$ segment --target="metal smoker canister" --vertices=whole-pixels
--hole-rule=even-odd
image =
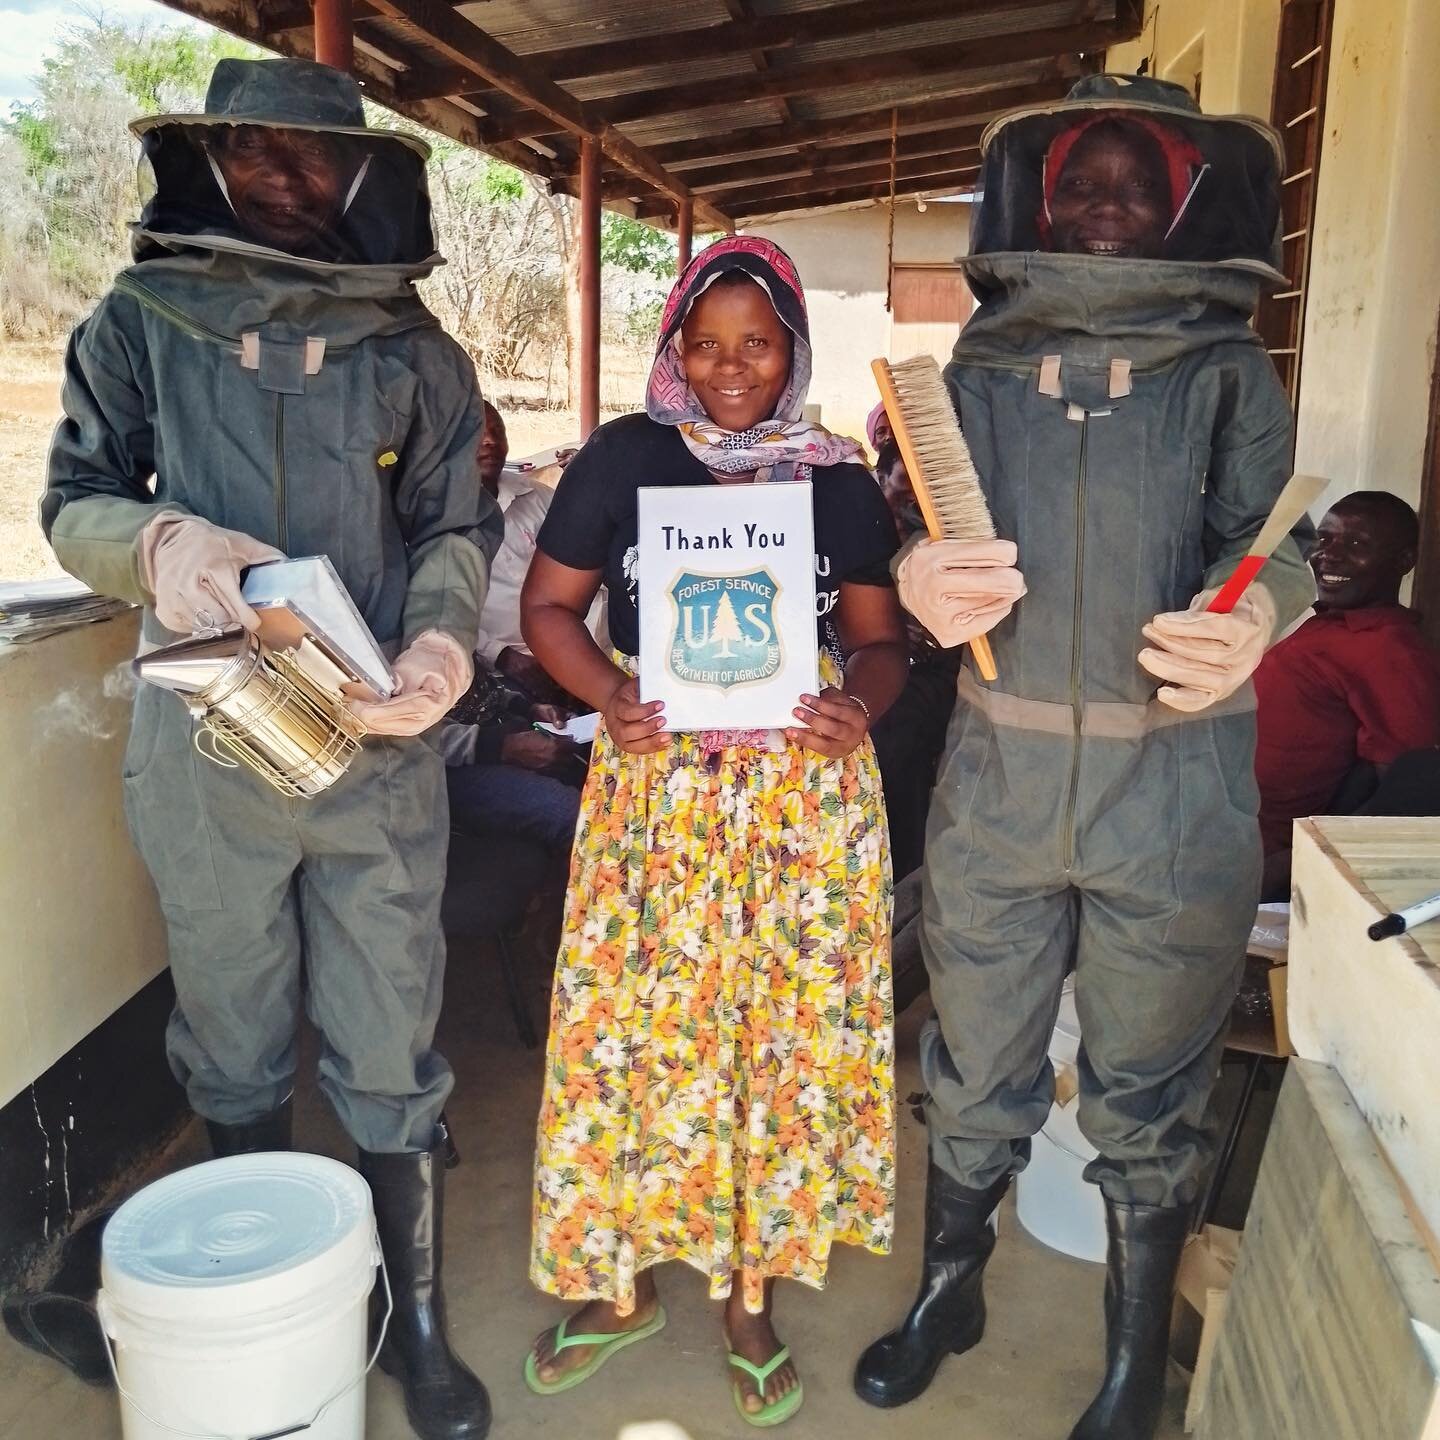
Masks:
[[[201,635],[142,655],[133,664],[138,678],[177,694],[200,724],[195,736],[196,748],[204,757],[222,765],[246,764],[278,790],[289,796],[312,796],[327,789],[344,774],[367,730],[345,707],[339,687],[349,677],[309,638],[294,649],[271,651],[254,635],[235,626],[218,633]],[[208,731],[213,749],[207,749],[200,740]]]

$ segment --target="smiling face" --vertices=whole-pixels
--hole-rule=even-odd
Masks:
[[[716,424],[729,431],[743,431],[773,417],[790,376],[793,339],[762,288],[748,278],[730,282],[723,276],[695,301],[680,331],[680,355],[686,378],[705,412]]]
[[[498,482],[508,455],[508,439],[503,418],[495,407],[487,401],[485,405],[485,422],[478,451],[478,463],[481,481],[493,493],[498,493]]]
[[[1355,495],[1338,502],[1318,523],[1316,544],[1309,561],[1317,583],[1317,610],[1347,610],[1398,603],[1400,583],[1416,561],[1416,521],[1412,510],[1388,494],[1372,502],[1364,495]]]
[[[1063,253],[1119,258],[1158,258],[1171,218],[1171,198],[1166,163],[1159,145],[1148,134],[1133,127],[1103,122],[1086,131],[1075,143],[1057,180],[1049,207],[1053,250]]]
[[[340,159],[334,139],[322,133],[244,125],[217,131],[211,142],[211,151],[225,179],[231,204],[243,228],[262,244],[292,253],[302,253],[335,218],[343,189]]]

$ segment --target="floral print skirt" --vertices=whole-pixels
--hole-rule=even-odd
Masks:
[[[733,747],[705,755],[694,735],[674,735],[666,751],[639,757],[618,751],[601,729],[583,796],[555,981],[538,1143],[531,1274],[539,1288],[568,1299],[604,1298],[629,1313],[639,1270],[677,1258],[709,1275],[711,1297],[726,1298],[739,1271],[748,1310],[761,1310],[765,1279],[782,1275],[820,1288],[836,1241],[886,1253],[892,1241],[895,1173],[889,857],[880,780],[870,741],[842,761],[803,751]]]

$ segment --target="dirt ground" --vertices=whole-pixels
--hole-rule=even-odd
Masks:
[[[62,573],[40,531],[36,508],[44,485],[45,460],[53,428],[60,412],[59,396],[63,343],[0,342],[0,581],[27,579]]]
[[[64,352],[64,341],[28,342],[0,340],[0,582],[29,579],[62,573],[41,532],[36,510],[44,484],[45,464],[53,428],[60,415],[60,384]],[[578,440],[578,419],[572,412],[544,408],[539,399],[544,385],[522,381],[493,390],[497,403],[505,414],[512,458],[516,459]],[[629,351],[605,356],[602,398],[607,407],[601,418],[610,418],[638,400],[643,382],[643,360]]]

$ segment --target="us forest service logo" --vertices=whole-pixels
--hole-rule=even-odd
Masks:
[[[780,671],[782,650],[774,615],[774,605],[781,588],[767,569],[758,569],[742,575],[705,575],[683,570],[672,583],[668,595],[674,607],[674,632],[669,648],[669,665],[674,677],[685,683],[716,686],[723,690],[767,680]]]

